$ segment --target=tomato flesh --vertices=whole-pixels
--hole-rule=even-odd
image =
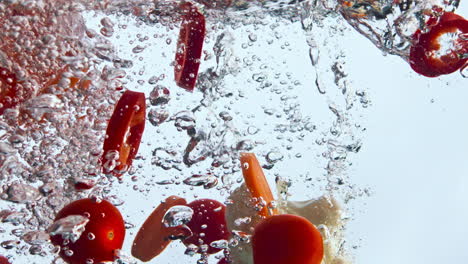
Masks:
[[[103,146],[104,153],[101,159],[104,173],[110,173],[116,176],[121,176],[131,165],[138,151],[145,125],[146,105],[144,93],[135,92],[126,90],[121,97],[116,106],[107,127],[105,140]]]
[[[441,75],[453,73],[466,64],[468,58],[463,58],[462,55],[468,53],[468,44],[466,40],[462,40],[458,35],[468,33],[468,21],[461,17],[453,13],[447,12],[440,17],[438,22],[431,18],[427,23],[429,25],[435,23],[435,25],[431,26],[428,32],[423,33],[419,29],[413,36],[413,40],[415,44],[410,48],[410,65],[414,71],[427,77],[436,77]],[[442,46],[440,41],[444,38],[451,38],[451,46],[449,50],[445,51],[441,51]]]
[[[56,216],[55,221],[71,215],[80,215],[88,217],[89,221],[86,225],[84,231],[78,240],[74,242],[65,243],[61,235],[55,235],[51,237],[51,241],[55,245],[61,246],[60,256],[68,263],[73,264],[79,264],[88,263],[85,261],[93,260],[93,263],[97,263],[114,260],[114,251],[122,247],[125,235],[125,227],[123,217],[117,208],[106,200],[98,202],[92,199],[81,199],[73,202],[64,207]],[[68,249],[74,253],[70,256],[67,253]]]
[[[229,239],[230,233],[227,228],[227,225],[225,217],[225,212],[226,208],[225,205],[215,200],[207,199],[200,199],[192,202],[187,205],[189,207],[194,211],[192,218],[187,224],[193,234],[182,241],[186,245],[193,244],[199,247],[198,253],[202,253],[201,245],[207,245],[208,247],[206,253],[211,254],[221,251],[223,249],[212,247],[210,244],[215,241]]]
[[[189,3],[185,3],[180,6],[184,12],[180,29],[175,59],[176,64],[174,70],[176,84],[180,87],[193,92],[197,78],[205,35],[205,17],[198,11],[196,7]]]
[[[313,224],[303,217],[286,214],[281,215],[274,215],[264,220],[255,227],[254,234],[252,238],[253,256],[255,264],[320,264],[323,257],[323,241],[320,233]]]

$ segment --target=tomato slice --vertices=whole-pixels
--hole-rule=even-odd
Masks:
[[[460,16],[450,12],[446,12],[437,21],[435,17],[428,20],[426,24],[431,25],[428,32],[423,33],[419,29],[413,36],[414,45],[410,49],[410,65],[414,71],[427,77],[436,77],[441,75],[453,73],[466,64],[468,58],[462,55],[468,53],[468,42],[462,39],[459,35],[468,33],[468,21]],[[444,43],[444,46],[451,46],[443,50],[442,41],[450,43]]]
[[[0,115],[2,115],[5,110],[12,107],[16,106],[19,102],[18,89],[17,84],[18,82],[15,74],[11,72],[6,68],[0,67]]]
[[[254,153],[241,153],[240,160],[243,174],[246,185],[250,192],[253,198],[255,198],[260,202],[264,202],[264,205],[259,212],[260,216],[266,217],[278,213],[277,209],[271,209],[274,198],[271,190],[264,174],[263,170],[256,157]]]
[[[284,214],[269,217],[256,226],[252,238],[253,256],[255,264],[321,264],[323,256],[323,240],[320,233],[315,226],[306,219],[302,217],[293,215]]]
[[[203,44],[205,36],[205,17],[199,12],[195,6],[190,3],[184,3],[180,5],[183,12],[181,27],[179,34],[175,59],[176,64],[174,70],[176,84],[180,87],[190,91],[194,89],[198,74],[202,52]]]
[[[71,215],[79,215],[87,217],[90,221],[85,225],[85,229],[79,239],[74,242],[64,240],[61,235],[57,235],[51,236],[51,240],[54,245],[61,246],[60,256],[68,263],[73,264],[80,264],[87,263],[91,260],[96,263],[114,260],[114,251],[122,248],[125,235],[125,227],[123,217],[117,208],[109,202],[105,200],[98,202],[92,199],[81,199],[73,202],[64,207],[56,216],[55,221]]]
[[[169,245],[171,241],[168,237],[177,232],[176,231],[177,227],[166,227],[163,223],[163,219],[167,211],[172,207],[178,205],[186,205],[185,199],[175,196],[170,196],[154,210],[148,218],[147,218],[135,237],[131,251],[133,256],[145,262],[149,261],[163,252],[165,248]]]
[[[111,173],[116,176],[120,176],[127,171],[136,155],[140,144],[145,125],[146,105],[144,93],[135,92],[127,90],[121,97],[116,106],[107,127],[105,140],[103,146],[104,153],[101,159],[103,166],[104,173]]]
[[[227,226],[225,215],[226,208],[225,205],[215,200],[209,199],[200,199],[192,202],[187,205],[189,207],[194,211],[191,221],[187,223],[187,225],[193,233],[191,236],[183,240],[184,245],[194,244],[199,248],[198,253],[202,253],[201,245],[205,245],[208,246],[206,253],[213,254],[223,250],[220,248],[211,246],[210,244],[215,241],[229,239],[230,233]]]

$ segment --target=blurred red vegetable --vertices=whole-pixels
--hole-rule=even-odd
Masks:
[[[183,11],[182,19],[177,46],[175,60],[176,64],[174,70],[176,84],[181,87],[190,91],[193,91],[196,83],[202,52],[203,44],[205,36],[205,18],[202,13],[200,13],[196,7],[190,3],[186,2],[180,6]]]

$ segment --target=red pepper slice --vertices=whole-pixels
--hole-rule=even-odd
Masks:
[[[101,159],[104,173],[110,173],[118,177],[127,171],[136,155],[140,144],[145,125],[146,105],[144,93],[135,92],[127,90],[121,97],[116,106],[107,127],[106,136],[103,147],[104,152]]]
[[[321,264],[323,256],[323,240],[321,235],[315,226],[306,219],[302,217],[293,215],[284,214],[280,215],[275,215],[265,219],[255,227],[254,234],[252,238],[253,256],[255,264]]]
[[[176,84],[182,88],[191,91],[193,91],[197,79],[205,34],[205,17],[197,9],[197,8],[190,3],[184,3],[180,5],[183,12],[181,27],[179,34],[175,59],[176,63],[174,70]]]
[[[163,223],[163,219],[167,211],[172,207],[178,205],[186,205],[186,200],[176,196],[170,196],[154,210],[141,227],[136,236],[131,251],[132,255],[142,261],[145,262],[149,261],[163,252],[165,248],[169,245],[171,241],[169,238],[172,234],[177,233],[177,227],[165,227]]]
[[[468,59],[461,55],[468,53],[468,42],[462,39],[458,35],[468,33],[468,21],[460,16],[450,12],[446,12],[440,17],[438,23],[436,18],[429,19],[427,25],[436,24],[431,26],[428,32],[423,33],[419,29],[413,36],[414,44],[410,50],[410,65],[414,71],[427,77],[436,77],[441,75],[453,73],[465,65]],[[445,52],[441,51],[441,40],[445,37],[449,37],[454,34],[450,49]]]
[[[12,107],[16,106],[20,102],[18,94],[17,79],[15,74],[11,72],[6,68],[0,67],[0,115],[2,115],[5,110]]]

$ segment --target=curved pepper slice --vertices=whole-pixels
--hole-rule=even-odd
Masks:
[[[106,136],[103,147],[104,152],[101,161],[103,165],[103,169],[104,173],[111,173],[116,176],[120,176],[127,171],[136,155],[140,144],[145,125],[145,120],[146,106],[144,93],[135,92],[127,90],[121,97],[116,106],[107,127]]]
[[[261,201],[266,203],[259,212],[260,216],[267,217],[272,214],[276,214],[278,213],[277,209],[271,209],[274,198],[268,183],[263,172],[263,170],[256,157],[254,153],[241,153],[240,160],[243,174],[246,185],[250,192],[253,198],[255,198],[260,202]]]
[[[166,213],[171,207],[179,205],[187,205],[186,200],[177,196],[170,196],[154,210],[144,223],[138,232],[133,243],[131,251],[132,255],[140,260],[145,262],[149,261],[163,252],[165,248],[169,245],[171,241],[169,237],[175,233],[177,233],[177,227],[166,227],[163,223],[163,219]]]
[[[189,3],[184,3],[180,5],[183,12],[181,27],[179,34],[175,59],[176,64],[174,69],[176,85],[193,92],[197,78],[205,35],[205,17],[198,11],[196,7]]]

